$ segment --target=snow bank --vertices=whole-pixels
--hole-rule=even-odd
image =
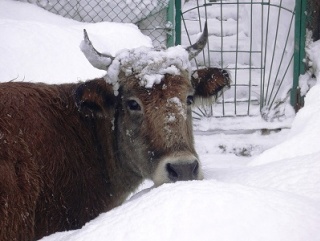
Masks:
[[[208,176],[214,176],[217,180],[230,183],[236,183],[248,186],[263,188],[267,190],[276,190],[297,195],[306,197],[308,199],[313,199],[319,203],[320,199],[320,150],[318,152],[300,157],[289,158],[258,166],[225,170],[207,170],[205,174]]]
[[[63,18],[60,16],[54,14],[50,14],[45,10],[34,5],[11,0],[0,0],[0,19],[7,19],[25,21],[34,21],[44,23],[52,24],[60,26],[63,25],[69,25],[82,24],[79,22],[77,22],[70,19]]]
[[[251,164],[253,166],[259,165],[286,159],[299,157],[304,158],[312,154],[317,155],[320,151],[319,143],[320,139],[320,94],[319,96],[320,88],[320,84],[319,86],[320,78],[319,72],[320,66],[319,56],[320,50],[320,40],[312,43],[307,47],[306,51],[310,60],[310,64],[318,82],[307,94],[305,100],[305,105],[297,114],[292,124],[291,133],[286,141],[265,152],[254,160]]]
[[[287,140],[271,149],[267,150],[253,161],[251,163],[252,166],[265,164],[271,162],[273,162],[290,158],[299,157],[303,159],[308,155],[313,154],[317,154],[320,150],[319,141],[320,143],[320,94],[320,85],[318,84],[311,88],[307,95],[305,99],[305,105],[297,114],[292,124],[291,133]]]
[[[0,2],[0,29],[1,33],[0,38],[0,69],[0,81],[2,82],[11,80],[54,83],[75,82],[92,78],[104,76],[105,72],[93,68],[80,50],[79,45],[83,38],[83,28],[87,29],[91,39],[96,48],[101,52],[108,52],[114,55],[119,51],[125,48],[131,49],[143,46],[152,47],[151,39],[143,35],[135,25],[131,24],[108,23],[84,24],[49,13],[35,6],[28,4],[5,0]],[[22,15],[17,14],[16,11],[23,13]],[[26,11],[22,11],[25,7]]]
[[[166,184],[149,192],[142,197],[127,203],[120,207],[101,215],[78,231],[72,231],[64,233],[59,233],[43,239],[43,241],[70,241],[75,240],[79,241],[92,240],[147,240],[160,240],[179,240],[190,241],[199,240],[206,241],[219,240],[246,241],[250,240],[269,241],[285,241],[320,240],[314,236],[319,233],[320,213],[319,205],[311,201],[306,201],[297,196],[234,184],[227,184],[210,180],[201,182],[188,182],[176,184]]]

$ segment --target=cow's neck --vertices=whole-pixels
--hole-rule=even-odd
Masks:
[[[128,160],[121,154],[121,148],[118,144],[117,135],[118,127],[117,129],[117,124],[107,118],[108,119],[102,119],[91,121],[90,125],[92,130],[94,134],[93,139],[95,147],[97,151],[97,160],[101,169],[101,174],[103,178],[109,193],[111,197],[112,197],[119,202],[114,205],[119,205],[125,200],[127,196],[137,188],[142,181],[142,177],[133,172],[126,164]]]

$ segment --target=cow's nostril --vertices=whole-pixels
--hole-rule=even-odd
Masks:
[[[166,171],[167,169],[169,179],[174,182],[176,181],[183,180],[194,180],[198,178],[199,168],[199,163],[196,159],[194,162],[190,163],[176,163],[178,164],[172,163],[168,163],[166,166]]]
[[[195,161],[192,163],[193,167],[192,173],[194,177],[196,177],[198,173],[199,166],[199,162],[197,161]]]
[[[166,166],[166,167],[170,180],[175,181],[177,181],[179,179],[179,175],[177,169],[176,171],[175,165],[168,163]]]

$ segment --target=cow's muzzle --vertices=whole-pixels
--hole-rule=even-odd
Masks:
[[[199,162],[196,160],[191,163],[177,163],[179,164],[171,163],[167,163],[166,166],[166,170],[168,174],[169,179],[174,182],[179,181],[195,180],[198,179],[199,169]]]
[[[160,186],[164,183],[170,183],[179,181],[202,180],[203,176],[200,163],[195,156],[190,154],[191,155],[179,155],[169,156],[161,160],[152,178],[156,186]]]

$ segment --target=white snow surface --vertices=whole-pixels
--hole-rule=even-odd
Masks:
[[[241,127],[252,126],[259,129],[263,125],[275,128],[275,123],[266,124],[259,118],[204,120],[195,123],[195,145],[202,163],[205,180],[165,184],[157,188],[152,188],[152,183],[148,180],[139,190],[150,187],[136,194],[124,204],[96,218],[78,230],[57,233],[41,239],[45,241],[96,240],[162,240],[193,241],[197,240],[242,241],[320,241],[320,96],[320,87],[319,82],[307,94],[305,107],[298,112],[292,124],[292,128],[262,136],[259,132],[235,134],[225,132]],[[124,48],[129,49],[142,46],[151,47],[150,39],[142,35],[134,25],[109,23],[85,24],[62,18],[46,12],[32,5],[6,0],[0,0],[0,81],[4,82],[16,78],[20,80],[53,83],[74,82],[104,75],[104,71],[95,70],[85,58],[79,48],[82,37],[82,30],[85,26],[97,50],[108,52],[114,55]],[[319,55],[310,58],[316,70],[320,69]],[[320,51],[320,44],[313,44],[313,51]],[[288,127],[291,123],[282,123],[283,127]],[[319,81],[320,76],[315,74]]]
[[[312,66],[314,71],[315,76],[319,79],[320,77],[320,61],[319,57],[320,53],[320,41],[309,43],[311,44],[306,47],[306,52],[309,57],[310,61],[311,60],[308,64]]]
[[[87,30],[91,40],[98,51],[105,52],[115,55],[119,50],[136,48],[141,46],[152,47],[151,39],[141,33],[137,26],[130,24],[125,24],[104,22],[95,24],[83,23],[61,17],[50,13],[36,6],[27,3],[23,3],[10,0],[0,0],[0,26],[1,30],[0,41],[0,53],[1,82],[13,80],[38,82],[57,83],[74,82],[87,79],[104,76],[106,72],[93,68],[84,55],[80,50],[79,46],[83,38],[83,29]]]

